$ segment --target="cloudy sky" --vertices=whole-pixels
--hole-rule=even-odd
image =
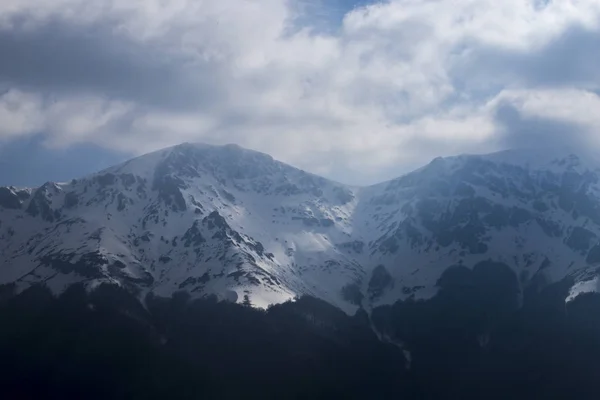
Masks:
[[[234,143],[271,154],[278,159],[340,181],[358,184],[373,183],[399,175],[440,155],[483,152],[548,143],[576,142],[595,147],[600,140],[600,1],[594,0],[235,0],[1,0],[0,5],[0,184],[28,185],[78,176],[139,154],[183,142]]]

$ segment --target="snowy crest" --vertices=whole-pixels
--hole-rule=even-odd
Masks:
[[[196,296],[215,294],[226,301],[248,301],[260,308],[305,294],[319,297],[351,313],[359,307],[369,308],[407,298],[427,298],[435,294],[439,277],[450,265],[468,266],[490,260],[510,265],[524,287],[571,278],[575,283],[571,294],[597,289],[597,270],[600,265],[600,193],[597,157],[562,150],[515,150],[486,155],[468,155],[435,159],[427,166],[388,182],[364,188],[347,187],[276,161],[271,156],[232,145],[214,146],[187,143],[148,154],[69,183],[49,183],[34,189],[0,188],[0,283],[16,282],[20,289],[41,281],[57,292],[82,280],[92,286],[104,281],[122,285],[142,295],[149,292],[166,295],[183,289]]]

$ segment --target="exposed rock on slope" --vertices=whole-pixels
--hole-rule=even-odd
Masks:
[[[600,260],[600,228],[599,163],[571,155],[553,155],[514,151],[482,156],[463,156],[436,160],[421,169],[394,180],[365,188],[346,187],[273,160],[270,156],[231,145],[219,146],[184,144],[137,158],[88,177],[61,184],[49,183],[35,189],[0,188],[0,283],[16,282],[21,288],[40,281],[57,291],[82,280],[92,285],[105,281],[118,283],[143,293],[151,291],[164,296],[181,289],[196,295],[215,293],[222,298],[240,302],[246,299],[261,308],[303,294],[314,295],[353,313],[359,305],[367,308],[409,297],[426,298],[436,293],[438,279],[449,266],[473,266],[484,261],[501,262],[513,268],[523,287],[539,281],[553,282],[571,275],[576,283],[573,292],[596,290]]]

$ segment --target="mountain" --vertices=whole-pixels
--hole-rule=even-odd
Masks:
[[[219,298],[264,307],[306,294],[326,301],[352,314],[361,306],[367,309],[409,298],[427,299],[437,294],[439,279],[449,267],[475,268],[489,261],[508,266],[518,278],[520,289],[536,289],[569,278],[571,297],[581,292],[597,290],[600,261],[600,164],[595,157],[577,155],[565,150],[515,150],[487,155],[468,155],[435,159],[425,167],[391,181],[367,187],[351,187],[310,174],[277,161],[270,156],[233,145],[215,146],[187,143],[148,154],[89,176],[66,183],[47,183],[36,189],[0,188],[0,284],[15,283],[20,290],[42,281],[56,293],[80,281],[92,288],[105,282],[118,284],[141,296],[150,293],[167,296],[184,290],[196,297],[215,293]]]

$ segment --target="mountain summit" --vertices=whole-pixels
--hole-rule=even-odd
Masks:
[[[66,183],[47,183],[36,189],[0,188],[0,283],[15,283],[20,289],[41,281],[57,292],[81,280],[92,287],[104,281],[122,285],[141,295],[151,292],[165,296],[182,289],[196,296],[215,294],[221,298],[263,307],[305,294],[316,296],[351,313],[361,306],[367,309],[407,298],[428,298],[436,294],[438,281],[446,269],[455,265],[470,268],[485,262],[503,263],[514,271],[522,291],[565,279],[572,280],[572,295],[597,289],[600,260],[600,165],[595,158],[568,153],[556,155],[547,151],[519,150],[483,155],[468,155],[435,159],[425,167],[388,182],[361,188],[345,186],[278,162],[268,155],[232,145],[216,146],[186,143],[139,157],[89,176]]]

